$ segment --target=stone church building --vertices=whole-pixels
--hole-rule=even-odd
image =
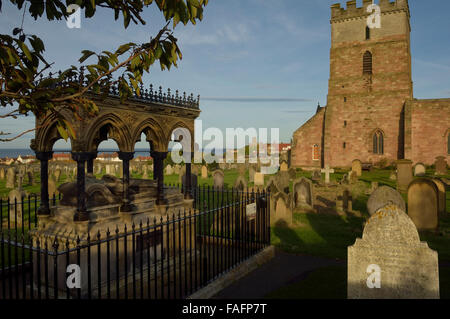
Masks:
[[[410,34],[411,30],[408,0],[379,0],[381,11],[381,28],[370,29],[367,25],[367,6],[371,4],[372,0],[363,0],[363,8],[358,8],[355,1],[348,1],[346,10],[338,4],[331,5],[331,32],[330,73],[327,103],[325,107],[318,106],[316,114],[293,133],[291,164],[295,167],[311,168],[328,166],[335,167],[350,167],[352,160],[358,159],[364,162],[376,163],[382,160],[390,162],[400,159],[409,159],[416,163],[433,164],[437,156],[444,156],[450,163],[450,99],[433,99],[419,100],[414,98],[411,65]]]

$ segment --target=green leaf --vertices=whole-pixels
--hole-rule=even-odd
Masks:
[[[61,137],[66,141],[67,141],[68,137],[68,133],[60,123],[58,126],[57,124],[57,129]]]
[[[91,56],[95,54],[95,52],[88,50],[83,50],[82,53],[83,54],[81,58],[79,60],[80,63],[82,63]]]

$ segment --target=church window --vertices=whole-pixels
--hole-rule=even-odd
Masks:
[[[317,144],[313,145],[313,152],[312,157],[313,161],[318,161],[320,159],[319,156],[319,146],[320,145]]]
[[[367,25],[366,27],[366,40],[369,40],[370,38],[370,29]]]
[[[373,153],[381,155],[384,154],[384,137],[382,132],[378,130],[373,134]]]
[[[372,74],[372,54],[368,51],[367,50],[364,54],[363,59],[363,74]]]

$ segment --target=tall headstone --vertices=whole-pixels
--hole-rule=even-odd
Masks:
[[[6,179],[5,178],[5,171],[3,167],[1,167],[0,170],[0,180]]]
[[[399,160],[396,162],[397,166],[397,190],[402,193],[406,193],[409,183],[413,180],[412,169],[412,161],[410,160],[405,159],[403,160]]]
[[[215,170],[212,174],[213,180],[213,184],[214,188],[220,188],[224,187],[224,174],[222,170]]]
[[[13,188],[15,187],[16,179],[16,172],[14,168],[12,167],[11,167],[7,169],[6,178],[6,183],[5,187],[8,188]]]
[[[243,177],[245,176],[239,175],[234,184],[234,188],[240,191],[247,189],[248,185],[247,180]]]
[[[426,168],[424,164],[420,163],[417,163],[414,167],[414,176],[421,177],[425,176],[426,172]]]
[[[349,299],[439,299],[439,291],[438,255],[436,251],[431,250],[426,242],[421,242],[416,227],[406,213],[394,205],[388,205],[378,210],[367,222],[364,229],[362,239],[358,238],[353,246],[348,247],[348,273],[347,294]]]
[[[275,194],[271,193],[270,204],[271,205],[270,210],[270,222],[271,226],[285,227],[291,225],[293,221],[293,216],[291,208],[291,204],[289,196],[283,192],[279,192]]]
[[[11,224],[13,224],[18,227],[22,226],[23,210],[23,206],[22,202],[26,194],[21,190],[15,189],[11,191],[10,191],[8,195],[9,203],[9,219]]]
[[[208,170],[206,165],[203,165],[201,169],[201,178],[204,179],[208,178]]]
[[[418,178],[411,182],[408,188],[408,214],[416,226],[420,230],[432,230],[437,229],[439,221],[439,191],[435,183],[431,180],[424,178]]]
[[[51,199],[58,194],[57,186],[56,185],[56,181],[52,178],[49,177],[48,182],[48,194],[50,199]]]
[[[390,187],[386,186],[382,186],[375,189],[370,196],[367,202],[367,210],[370,215],[374,215],[377,210],[387,205],[394,205],[398,207],[403,211],[406,211],[406,205],[404,200],[400,193],[394,189]]]
[[[352,171],[355,172],[358,177],[362,175],[362,164],[360,160],[356,159],[352,161]]]
[[[440,156],[436,158],[435,163],[435,174],[438,175],[447,175],[448,173],[447,168],[447,164],[446,160],[444,156]]]
[[[314,200],[313,185],[312,181],[306,178],[302,177],[293,182],[293,208],[307,208],[312,209],[314,206]]]
[[[257,186],[264,186],[264,174],[260,172],[255,172],[254,177],[254,185]]]
[[[31,170],[27,172],[28,185],[33,186],[35,185],[35,183],[33,171],[32,172]]]

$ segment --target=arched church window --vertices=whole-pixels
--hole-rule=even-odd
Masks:
[[[382,132],[378,130],[373,134],[373,153],[381,155],[384,154],[384,137]]]
[[[313,161],[318,161],[320,159],[319,156],[319,146],[318,144],[314,144],[312,150],[312,157]]]
[[[366,40],[369,40],[370,38],[370,29],[367,25],[366,27]]]
[[[372,56],[371,52],[367,51],[364,53],[363,60],[363,74],[372,74]]]

